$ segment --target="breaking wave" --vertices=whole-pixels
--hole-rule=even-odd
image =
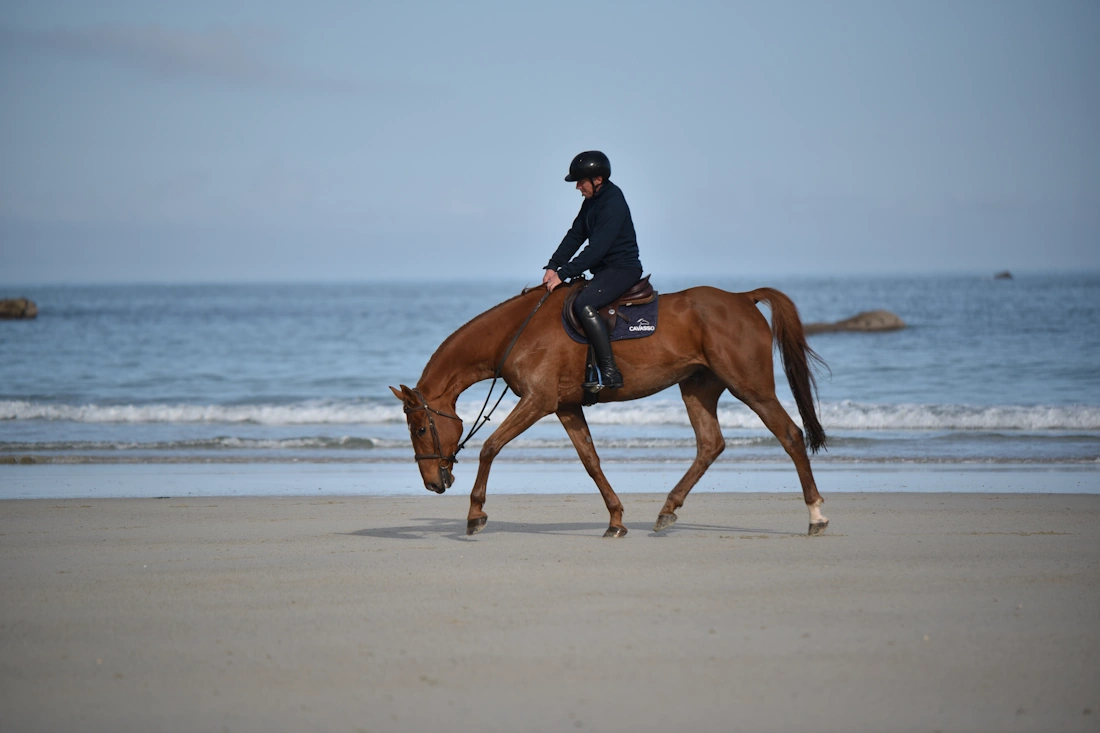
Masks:
[[[200,405],[192,404],[74,405],[24,401],[0,401],[0,420],[67,421],[85,423],[255,424],[260,425],[360,425],[404,423],[401,405],[367,401],[309,401],[287,404]],[[819,405],[819,417],[827,430],[970,430],[1027,431],[1066,430],[1100,431],[1100,405],[1035,405],[870,404],[845,401]],[[642,426],[651,425],[690,425],[685,409],[679,400],[652,399],[635,402],[598,405],[586,410],[588,422],[594,425]],[[718,418],[723,429],[763,430],[760,419],[744,405],[730,401],[719,404]],[[468,423],[475,418],[482,401],[460,401],[457,412]],[[497,424],[516,403],[504,401],[492,418]],[[789,413],[798,422],[798,413],[793,403],[784,403]]]

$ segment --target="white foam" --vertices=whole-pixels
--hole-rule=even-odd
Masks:
[[[1055,430],[1100,430],[1100,406],[1082,405],[1048,406],[1044,405],[1034,406],[1003,405],[991,406],[920,404],[879,405],[842,402],[822,405],[818,419],[829,429],[874,430],[1015,430],[1032,431]]]
[[[81,450],[104,451],[128,451],[132,450],[159,451],[278,450],[360,450],[380,447],[406,447],[409,441],[387,441],[392,445],[382,446],[380,439],[344,436],[336,438],[320,437],[309,437],[278,439],[257,439],[222,436],[209,439],[147,442],[127,441],[93,441],[85,440],[42,442],[0,442],[0,449],[7,453],[23,451],[66,451]]]
[[[0,401],[0,420],[38,420],[89,423],[249,423],[267,425],[334,424],[338,425],[404,423],[404,416],[400,404],[342,401],[308,401],[290,404],[220,405],[159,404],[133,405],[73,405],[18,401]],[[1009,405],[869,404],[844,401],[819,405],[819,418],[826,430],[992,430],[997,431],[1100,430],[1100,405]],[[587,421],[594,425],[638,426],[657,425],[689,426],[685,408],[679,400],[651,399],[635,402],[598,405],[586,409]],[[725,400],[719,405],[718,418],[723,429],[764,430],[760,419],[741,403]],[[459,401],[458,412],[468,426],[476,416],[483,401]],[[497,426],[516,403],[504,401],[492,418]],[[794,404],[783,404],[795,422],[801,422]]]
[[[404,421],[401,407],[366,403],[317,402],[313,401],[286,405],[198,405],[176,404],[116,405],[61,405],[16,401],[0,401],[0,420],[53,420],[89,423],[252,423],[264,425],[337,424],[371,424]]]
[[[1019,430],[1030,431],[1053,430],[1100,430],[1100,406],[1087,405],[1041,406],[1000,405],[994,406],[923,404],[870,404],[845,401],[818,405],[818,418],[826,430]],[[682,403],[665,400],[599,405],[585,411],[590,424],[624,425],[690,425]],[[758,416],[742,403],[723,400],[718,406],[718,420],[723,429],[763,430],[764,426]],[[783,405],[795,422],[802,425],[797,408],[792,402]]]

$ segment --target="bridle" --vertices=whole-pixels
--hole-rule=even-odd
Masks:
[[[412,407],[406,404],[404,409],[405,414],[425,410],[433,442],[434,453],[426,454],[414,454],[414,461],[437,459],[444,484],[450,476],[449,463],[452,467],[457,461],[456,455],[482,426],[489,421],[492,413],[500,403],[508,389],[507,384],[489,413],[484,412],[505,362],[520,335],[552,292],[548,290],[542,297],[512,339],[496,369],[489,393],[478,415],[468,433],[449,456],[444,456],[433,415],[456,420],[461,424],[461,418],[455,415],[439,411],[429,405],[427,400],[418,388],[410,391],[421,401],[420,405]]]
[[[446,464],[449,461],[452,465],[457,462],[456,455],[461,448],[461,444],[450,456],[443,456],[440,440],[433,415],[449,418],[461,422],[458,416],[439,411],[431,407],[419,389],[411,390],[423,404],[412,408],[406,404],[404,411],[406,415],[412,412],[425,411],[427,415],[435,452],[430,454],[415,454],[413,460],[417,461],[437,458],[440,462],[439,466],[442,471],[448,471]]]

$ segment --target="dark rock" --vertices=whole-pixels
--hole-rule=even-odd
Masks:
[[[811,323],[804,326],[805,334],[811,334],[833,332],[876,332],[900,330],[906,328],[905,322],[894,313],[883,310],[874,310],[860,313],[852,317],[833,323]]]
[[[34,302],[25,298],[8,299],[0,300],[0,319],[32,319],[37,317],[37,308]]]
[[[1002,271],[994,274],[994,279],[999,280],[1013,280],[1013,275],[1008,271]]]

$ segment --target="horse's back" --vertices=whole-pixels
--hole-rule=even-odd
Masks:
[[[616,342],[614,347],[617,353],[636,349],[676,350],[684,353],[701,349],[705,342],[755,339],[766,343],[770,349],[770,328],[767,320],[747,293],[731,292],[712,286],[700,285],[678,291],[659,294],[657,328],[651,336]],[[560,312],[561,306],[555,299],[546,316],[540,318],[539,339],[548,338],[555,342],[564,341],[574,345],[562,326]]]
[[[661,315],[667,311],[674,321],[688,314],[709,329],[726,330],[730,328],[740,329],[745,327],[760,328],[768,328],[767,320],[756,306],[756,302],[746,293],[726,291],[716,287],[704,285],[662,295]]]

